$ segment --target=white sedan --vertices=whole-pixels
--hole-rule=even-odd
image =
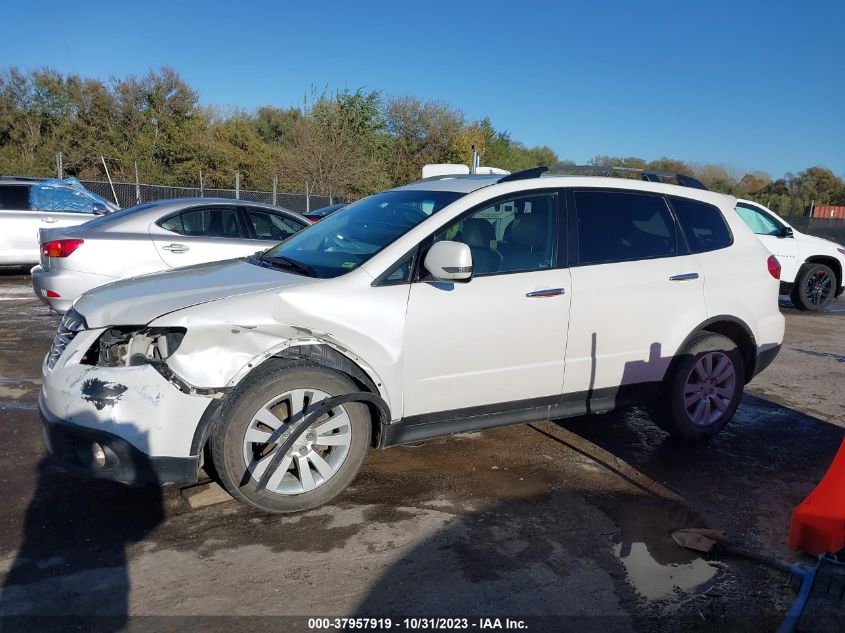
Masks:
[[[41,264],[32,269],[32,282],[35,293],[42,301],[58,312],[65,312],[81,294],[92,288],[120,279],[196,264],[246,256],[271,247],[311,224],[300,214],[275,206],[229,199],[196,198],[158,201],[141,205],[98,218],[77,227],[41,230]]]

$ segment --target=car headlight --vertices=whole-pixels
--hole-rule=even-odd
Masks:
[[[88,328],[84,317],[72,308],[65,312],[62,318],[51,346],[47,359],[47,365],[48,369],[52,370],[66,348],[77,334],[82,331]]]
[[[134,366],[165,361],[178,349],[186,332],[186,328],[152,328],[144,326],[118,326],[107,329],[89,349],[83,361],[88,364],[107,367]]]

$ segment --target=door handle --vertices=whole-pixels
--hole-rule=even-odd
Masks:
[[[44,217],[46,218],[42,218],[41,221],[47,223],[55,223],[57,220],[55,218],[49,217]]]
[[[162,246],[162,250],[165,250],[174,253],[182,253],[186,252],[190,250],[188,246],[182,244],[175,243],[164,246]]]
[[[565,288],[556,288],[554,289],[550,289],[538,290],[526,293],[526,297],[531,298],[543,298],[557,296],[565,294]]]
[[[698,279],[700,274],[692,272],[694,273],[687,273],[675,275],[669,278],[670,281],[684,281]]]

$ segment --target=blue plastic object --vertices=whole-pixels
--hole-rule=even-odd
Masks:
[[[843,602],[843,590],[845,586],[845,565],[834,557],[827,555],[821,555],[815,568],[800,564],[793,565],[791,569],[793,575],[802,581],[798,595],[776,633],[825,633],[829,631],[841,631],[844,627],[839,626],[845,623],[845,602]]]
[[[115,205],[96,194],[88,190],[74,177],[69,177],[62,179],[49,179],[32,185],[30,192],[30,204],[32,208],[43,211],[65,211],[85,213],[92,213],[95,202],[105,206],[108,211],[116,210]]]

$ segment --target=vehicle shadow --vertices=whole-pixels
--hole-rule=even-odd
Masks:
[[[785,548],[792,510],[820,481],[833,459],[845,433],[845,429],[755,396],[745,395],[732,421],[715,437],[696,442],[674,439],[653,425],[643,410],[635,409],[614,412],[600,416],[587,416],[555,421],[556,426],[570,434],[565,443],[598,447],[615,458],[602,466],[612,471],[621,463],[672,491],[710,518],[711,527],[733,526],[733,535],[749,544],[763,547],[780,556],[795,556]]]
[[[27,509],[23,527],[23,541],[6,575],[0,595],[0,629],[5,632],[20,631],[116,631],[127,625],[130,583],[127,568],[127,547],[149,535],[164,517],[161,488],[157,485],[138,487],[76,475],[54,465],[49,457],[44,457],[38,466],[36,488]],[[132,461],[136,472],[142,477],[151,477],[153,471],[148,459],[138,452]]]
[[[845,434],[844,429],[782,406],[746,394],[733,419],[716,437],[696,442],[676,440],[652,423],[644,408],[636,407],[493,431],[500,438],[515,438],[524,430],[543,440],[527,440],[541,455],[529,460],[479,436],[449,441],[471,443],[474,459],[495,454],[508,467],[466,472],[461,494],[473,499],[472,511],[460,511],[441,528],[396,560],[361,601],[355,615],[368,617],[461,616],[527,619],[530,631],[647,631],[690,630],[706,632],[775,630],[793,597],[787,579],[758,564],[721,555],[701,556],[678,547],[670,537],[674,530],[687,527],[716,527],[749,548],[785,559],[800,560],[801,555],[788,551],[787,539],[792,510],[822,478]],[[589,396],[598,395],[597,407],[584,404],[587,411],[601,411],[613,397],[619,406],[638,395],[636,382],[651,382],[678,359],[662,358],[659,344],[652,345],[647,359],[626,364],[622,384],[628,384],[611,396],[596,383],[596,341],[593,337]],[[422,457],[434,473],[450,472],[449,450],[444,445],[442,455]],[[424,483],[414,482],[395,503],[409,503],[408,492],[424,496]],[[530,495],[508,499],[513,490],[532,490]],[[500,478],[495,486],[484,486],[491,477]],[[414,470],[414,462],[403,462],[405,468]],[[563,449],[556,454],[551,442]]]

